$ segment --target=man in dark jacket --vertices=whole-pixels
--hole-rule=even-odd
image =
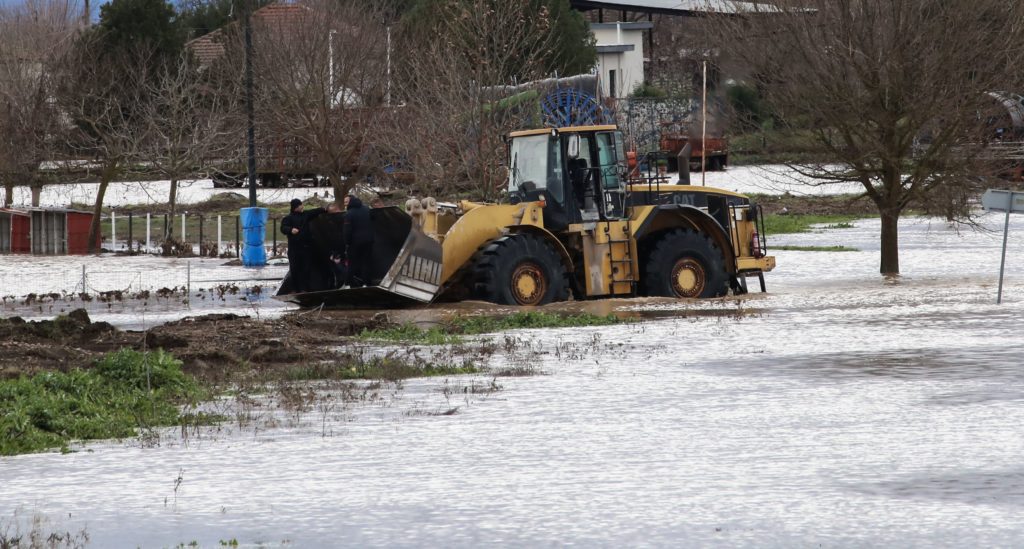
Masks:
[[[345,198],[346,212],[344,222],[344,239],[346,247],[346,252],[345,256],[348,261],[349,277],[349,286],[354,287],[360,287],[370,283],[374,234],[371,222],[370,211],[357,197],[350,195]]]
[[[322,207],[305,212],[301,199],[292,199],[291,204],[291,213],[282,219],[280,231],[288,237],[288,252],[290,279],[295,292],[303,292],[313,290],[310,286],[310,279],[313,256],[313,248],[311,236],[308,229],[309,220],[323,212]]]

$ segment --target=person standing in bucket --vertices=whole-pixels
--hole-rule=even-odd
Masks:
[[[312,241],[308,232],[308,220],[325,211],[320,208],[305,212],[302,201],[298,199],[293,199],[290,204],[292,212],[282,220],[280,231],[288,237],[288,254],[290,278],[294,289],[296,293],[308,291],[312,289],[309,282],[313,256]]]
[[[370,210],[363,204],[361,200],[353,195],[347,195],[344,200],[346,211],[344,223],[345,258],[348,264],[349,287],[361,287],[370,283],[374,237],[370,215]]]

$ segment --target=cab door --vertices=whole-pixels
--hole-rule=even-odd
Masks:
[[[598,186],[602,195],[600,200],[601,212],[601,218],[605,220],[615,220],[627,217],[626,212],[625,157],[621,132],[613,131],[595,132],[594,138],[596,167]]]

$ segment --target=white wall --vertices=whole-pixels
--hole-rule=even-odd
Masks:
[[[626,23],[616,29],[617,24],[592,25],[591,29],[600,52],[600,46],[620,46],[633,45],[632,51],[598,53],[598,67],[601,83],[602,96],[610,96],[611,88],[609,80],[610,71],[614,70],[616,82],[615,88],[617,97],[626,97],[633,91],[635,87],[644,81],[644,57],[643,53],[644,33],[643,29],[630,29],[621,27],[630,24]]]

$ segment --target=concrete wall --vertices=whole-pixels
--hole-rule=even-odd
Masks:
[[[648,23],[591,23],[591,30],[595,37],[598,51],[598,72],[601,83],[601,93],[603,97],[627,97],[640,84],[644,82],[644,32],[651,27]],[[611,80],[612,74],[614,70],[614,94]]]

